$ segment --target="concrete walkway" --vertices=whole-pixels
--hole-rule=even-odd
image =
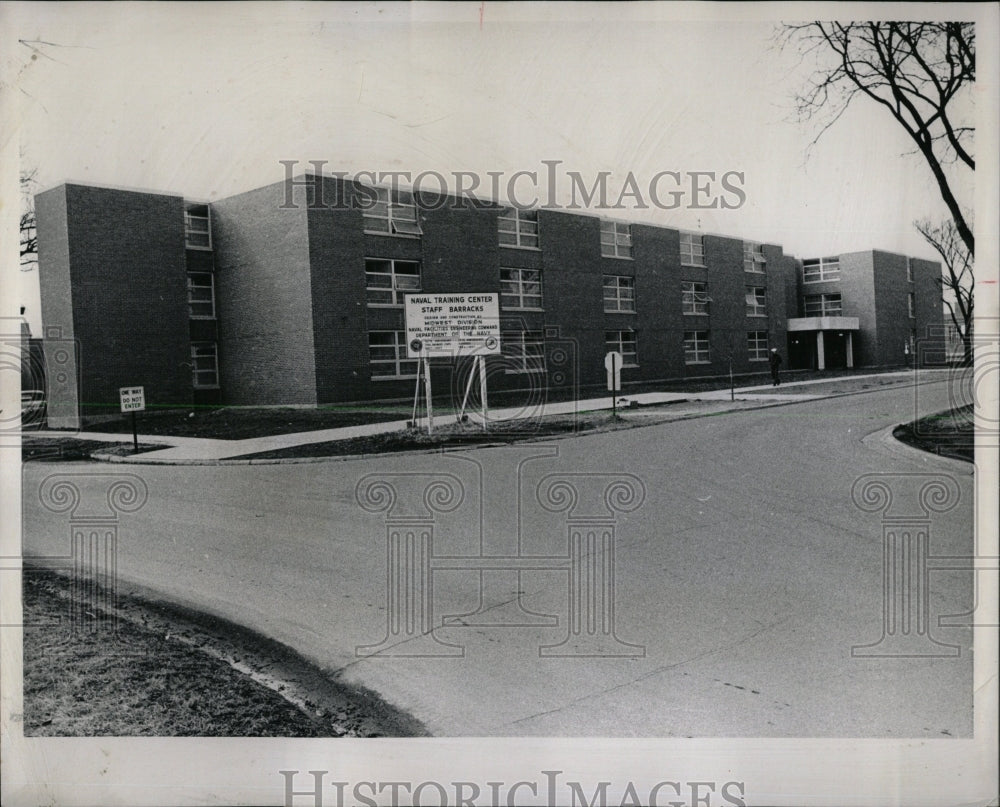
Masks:
[[[403,430],[407,427],[407,420],[399,420],[238,440],[226,440],[139,434],[139,442],[149,444],[163,444],[165,448],[132,456],[110,456],[106,458],[117,462],[147,464],[167,464],[212,463],[222,460],[303,445],[327,442]],[[694,392],[654,392],[622,395],[617,398],[619,409],[631,402],[643,407],[684,402],[728,402],[733,396],[741,405],[733,408],[746,408],[747,402],[763,406],[785,404],[831,396],[822,390],[809,391],[810,387],[835,384],[852,387],[854,383],[872,379],[892,379],[900,382],[914,379],[914,371],[835,377],[783,383],[781,390],[804,388],[802,393],[777,392],[772,384],[736,388],[734,394],[728,389]],[[490,422],[502,422],[528,417],[567,415],[613,409],[613,399],[609,396],[575,401],[553,402],[528,410],[523,407],[490,409]],[[30,433],[32,437],[66,437],[115,443],[131,441],[131,433],[72,432],[51,430]],[[948,371],[919,371],[922,379]],[[450,414],[435,419],[443,424],[452,422]],[[470,413],[470,420],[480,422],[477,413]]]

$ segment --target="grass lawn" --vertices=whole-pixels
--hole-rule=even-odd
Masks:
[[[129,455],[135,452],[133,442],[112,443],[68,437],[62,438],[38,438],[25,434],[22,438],[21,455],[23,461],[40,461],[63,462],[89,459],[92,452],[99,450],[105,453]],[[139,443],[139,453],[160,449],[165,446]]]
[[[49,571],[27,567],[23,576],[24,634],[24,736],[155,736],[272,737],[412,736],[424,733],[419,724],[368,693],[329,681],[303,695],[300,676],[288,688],[296,697],[278,694],[286,685],[272,681],[271,688],[222,659],[229,656],[262,669],[281,668],[272,648],[253,648],[245,638],[230,646],[182,619],[172,619],[163,612],[130,600],[131,619],[119,619],[114,631],[106,624],[96,631],[70,629],[70,580]],[[312,671],[313,680],[323,677],[318,671]]]
[[[487,431],[475,423],[455,423],[452,419],[438,421],[431,435],[421,428],[325,442],[308,444],[245,455],[235,459],[268,459],[313,458],[360,455],[438,448],[448,448],[487,444],[510,443],[529,439],[560,436],[588,431],[607,430],[635,425],[606,412],[566,416],[552,416],[530,421],[511,421],[492,423]]]
[[[137,429],[140,434],[235,440],[406,419],[410,418],[411,410],[405,407],[384,407],[376,404],[369,407],[331,407],[309,408],[277,407],[273,408],[201,407],[143,412],[137,418]],[[131,433],[132,428],[130,416],[122,416],[101,422],[86,425],[84,430],[103,433]]]
[[[154,405],[137,417],[137,429],[140,434],[236,440],[398,420],[411,420],[413,403],[372,403],[368,404],[342,405],[326,405],[315,408],[297,407],[255,407],[199,406],[157,409]],[[623,397],[649,392],[695,392],[729,388],[729,379],[716,377],[705,379],[692,378],[630,385],[619,394]],[[85,416],[109,415],[109,419],[85,425],[84,431],[130,434],[132,430],[131,418],[116,411],[92,407],[84,412]],[[784,382],[845,377],[866,371],[842,370],[838,371],[789,371],[782,374]],[[523,405],[525,392],[490,391],[490,403],[493,408]],[[763,384],[769,381],[768,374],[753,374],[735,377],[736,386]],[[574,388],[548,390],[547,401],[554,402],[573,399]],[[457,401],[435,400],[435,408],[443,417],[457,407]],[[608,394],[601,386],[580,390],[580,397],[604,397]]]
[[[926,451],[974,463],[974,419],[973,404],[960,408],[938,413],[898,427],[892,432],[895,438]]]

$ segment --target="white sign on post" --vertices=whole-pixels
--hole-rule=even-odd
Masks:
[[[623,357],[621,353],[617,351],[609,351],[605,357],[605,365],[607,373],[607,390],[615,392],[620,391],[621,387],[621,372]]]
[[[408,358],[448,357],[496,355],[501,353],[498,293],[472,293],[468,294],[405,294],[405,321]]]
[[[144,387],[140,386],[138,387],[124,387],[119,389],[120,398],[121,413],[145,411]]]

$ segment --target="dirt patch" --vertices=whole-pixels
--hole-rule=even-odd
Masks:
[[[893,431],[893,436],[901,441],[926,451],[974,463],[974,445],[975,429],[973,404],[926,417],[910,423],[899,426]]]
[[[72,623],[70,581],[53,571],[27,567],[23,576],[24,628],[24,732],[26,736],[99,736],[338,737],[419,736],[427,734],[419,722],[365,690],[346,685],[314,667],[280,644],[227,622],[162,604],[148,603],[133,597],[118,597],[118,608],[95,615],[91,608],[85,612],[90,621]]]

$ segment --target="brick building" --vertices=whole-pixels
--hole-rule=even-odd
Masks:
[[[524,390],[604,386],[604,354],[613,348],[624,354],[623,384],[702,376],[766,371],[769,348],[776,347],[797,367],[905,365],[911,340],[942,321],[937,263],[872,251],[800,262],[777,246],[557,210],[513,210],[496,203],[371,187],[339,178],[311,176],[200,205],[172,195],[65,184],[37,195],[41,298],[49,373],[69,381],[49,384],[51,425],[77,425],[81,418],[117,410],[118,387],[143,384],[150,404],[315,405],[412,397],[417,363],[406,356],[402,302],[406,293],[499,292],[503,355],[488,359],[489,389]],[[434,391],[454,391],[469,361],[433,360]]]

